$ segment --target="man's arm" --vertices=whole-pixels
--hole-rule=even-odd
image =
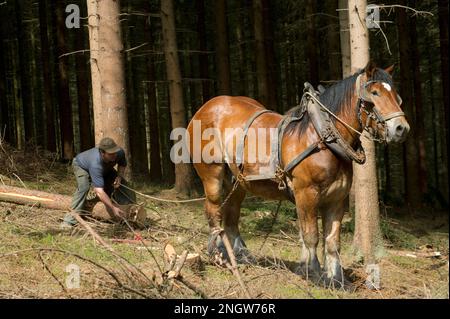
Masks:
[[[118,207],[114,206],[110,198],[106,193],[103,188],[100,188],[96,187],[94,188],[95,192],[99,198],[105,205],[107,209],[108,213],[113,214],[110,216],[115,217],[121,217],[124,212]]]

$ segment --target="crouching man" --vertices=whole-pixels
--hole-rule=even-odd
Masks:
[[[73,161],[72,165],[78,186],[76,191],[73,196],[71,210],[81,213],[86,213],[86,205],[87,197],[92,184],[96,196],[105,206],[111,216],[119,217],[125,213],[118,207],[113,205],[113,200],[120,204],[131,204],[136,202],[135,193],[122,186],[127,184],[123,177],[127,165],[124,150],[116,144],[113,139],[106,137],[100,141],[97,147],[92,148],[77,155]],[[69,228],[77,224],[76,219],[70,214],[66,214],[60,228]],[[117,165],[117,171],[113,168]]]

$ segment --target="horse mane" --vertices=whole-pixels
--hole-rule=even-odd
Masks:
[[[350,100],[354,93],[356,80],[358,76],[364,72],[363,68],[352,75],[328,87],[319,97],[320,102],[324,104],[330,111],[337,115],[351,111]],[[309,117],[307,112],[305,112],[302,120],[290,123],[286,128],[285,132],[288,134],[292,134],[296,133],[300,137],[302,136],[308,127],[310,122]],[[392,77],[384,70],[380,68],[376,68],[371,79],[369,80],[375,80],[385,82],[393,87]],[[303,111],[304,107],[302,104],[292,108],[285,113],[288,116],[299,117]],[[335,122],[335,118],[331,117],[332,121]]]

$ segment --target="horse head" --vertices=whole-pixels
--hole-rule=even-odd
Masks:
[[[401,108],[402,100],[397,92],[392,79],[393,65],[385,69],[378,68],[370,61],[362,73],[357,77],[356,84],[356,88],[359,101],[359,112],[358,116],[361,126],[368,130],[372,135],[379,138],[387,143],[395,142],[400,143],[404,141],[408,134],[410,127]]]

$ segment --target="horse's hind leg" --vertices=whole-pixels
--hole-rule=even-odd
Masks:
[[[242,201],[244,200],[246,193],[242,187],[238,186],[233,192],[226,203],[223,205],[222,210],[223,226],[233,248],[233,252],[238,262],[245,263],[251,262],[251,257],[245,244],[240,235],[239,226],[240,210]],[[233,186],[227,177],[224,181],[224,197],[226,197],[232,189]]]
[[[323,210],[323,214],[324,246],[324,266],[328,278],[333,286],[339,287],[344,285],[344,276],[342,267],[340,261],[340,238],[341,224],[344,213],[343,203],[339,203],[336,207],[331,207],[326,210]]]
[[[222,216],[220,208],[222,196],[224,173],[225,164],[206,164],[203,163],[199,164],[194,164],[198,174],[202,181],[206,198],[205,201],[205,213],[210,229],[210,234],[208,244],[208,254],[213,255],[217,248],[219,252],[225,254],[225,249],[222,244],[217,231],[220,230],[222,220]]]

